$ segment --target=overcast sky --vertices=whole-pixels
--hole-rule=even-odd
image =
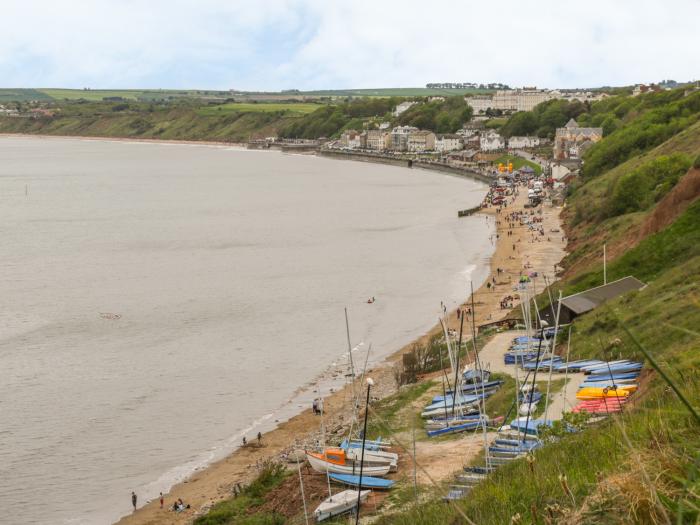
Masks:
[[[497,0],[422,0],[0,0],[0,87],[192,88],[264,90],[395,87],[422,86],[429,82],[503,82],[512,86],[587,87],[657,81],[668,78],[681,80],[700,79],[700,0]]]

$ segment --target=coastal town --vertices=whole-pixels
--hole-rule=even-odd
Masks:
[[[329,202],[339,202],[328,171],[348,169],[354,184],[359,173],[376,173],[368,191],[374,192],[378,177],[414,175],[421,189],[446,181],[459,183],[455,208],[438,203],[437,230],[449,225],[463,255],[483,236],[483,279],[465,286],[460,273],[458,297],[432,304],[434,326],[375,362],[371,344],[355,327],[355,311],[374,322],[391,299],[381,292],[357,288],[340,330],[347,341],[318,376],[300,386],[282,408],[259,419],[247,415],[242,430],[224,444],[226,453],[209,459],[119,495],[120,525],[328,524],[504,524],[597,523],[602,501],[611,509],[634,509],[634,518],[611,524],[660,523],[670,508],[652,494],[693,506],[695,489],[676,475],[692,464],[697,441],[697,380],[670,371],[670,360],[683,370],[696,368],[700,195],[700,83],[632,85],[618,91],[511,88],[503,84],[439,83],[427,87],[440,90],[485,89],[491,92],[301,101],[244,103],[230,100],[132,101],[119,94],[94,100],[16,101],[0,105],[0,126],[14,134],[3,138],[16,151],[73,146],[80,152],[97,146],[100,158],[119,146],[119,159],[138,157],[154,143],[163,157],[188,150],[198,155],[194,170],[209,175],[201,161],[213,152],[225,160],[214,180],[238,183],[236,155],[253,161],[255,168],[270,159],[324,169],[318,184],[331,192]],[[220,230],[253,231],[258,226],[239,226],[239,186],[206,197],[226,211],[230,226]],[[278,201],[300,213],[290,202],[303,192],[284,174],[275,185],[265,178],[271,170],[251,176],[269,199],[274,185],[283,188]],[[208,251],[236,253],[225,267],[229,278],[243,251],[258,252],[258,236],[240,243],[218,242]],[[225,382],[225,393],[248,378],[217,361],[197,387],[216,376]],[[99,334],[114,334],[135,321],[112,311],[99,311]],[[9,192],[20,206],[35,206],[34,191],[46,191],[46,184],[30,176],[22,189]],[[286,357],[278,354],[252,379],[279,390],[273,375]],[[224,406],[226,421],[254,396],[255,384]],[[164,241],[163,250],[177,250],[176,265],[209,231],[186,243]],[[191,191],[207,191],[207,185],[186,175],[187,199],[175,198],[177,223]],[[394,250],[392,235],[370,222],[373,238]],[[148,206],[159,208],[167,200],[159,177]],[[254,122],[254,132],[233,136],[229,127],[244,119]],[[662,472],[657,460],[668,466],[656,482],[645,479],[647,468]],[[303,245],[314,232],[309,224],[291,244]],[[391,271],[406,267],[393,252],[387,254]],[[176,365],[182,384],[197,372]],[[291,359],[307,366],[309,359],[292,347]],[[423,197],[412,207],[399,202],[401,213],[412,216]],[[261,350],[254,343],[238,349],[247,357]],[[149,174],[141,174],[134,185],[144,191]],[[422,264],[419,279],[439,266]],[[204,279],[198,254],[194,280]],[[374,208],[360,215],[376,222]],[[12,182],[16,168],[9,167],[5,179]],[[219,284],[207,284],[207,298]],[[430,171],[462,177],[435,177]],[[427,249],[415,243],[411,254]],[[273,229],[264,224],[261,239]],[[229,337],[220,346],[230,352]]]

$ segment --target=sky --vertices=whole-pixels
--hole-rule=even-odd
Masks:
[[[139,0],[0,0],[0,87],[183,88],[255,90],[260,91],[393,87],[419,87],[431,82],[501,82],[511,85],[562,88],[626,85],[670,79],[691,80],[700,78],[700,0],[490,0]]]

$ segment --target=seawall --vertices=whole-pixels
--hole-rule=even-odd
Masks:
[[[491,183],[493,179],[475,171],[439,163],[422,161],[418,161],[411,159],[392,157],[378,154],[364,153],[352,153],[344,151],[324,150],[318,151],[317,155],[333,158],[347,160],[385,164],[403,167],[424,169],[442,172],[478,180],[487,184]]]

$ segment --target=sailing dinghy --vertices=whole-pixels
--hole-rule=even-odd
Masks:
[[[346,513],[356,508],[358,496],[356,490],[345,490],[325,499],[316,509],[314,513],[317,523]],[[363,489],[360,493],[360,501],[364,502],[372,491]]]

